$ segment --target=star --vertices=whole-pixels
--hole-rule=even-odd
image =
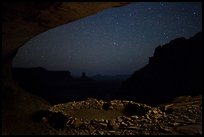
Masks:
[[[171,3],[161,2],[151,3],[146,2],[142,3],[137,3],[115,9],[104,10],[98,14],[84,18],[74,22],[63,25],[63,27],[58,27],[47,32],[30,42],[19,51],[17,56],[15,57],[14,66],[23,66],[27,67],[34,66],[40,66],[45,67],[48,69],[59,69],[68,70],[72,68],[71,72],[76,74],[82,71],[86,71],[86,73],[99,73],[103,74],[107,73],[112,74],[119,73],[115,71],[120,67],[112,67],[112,71],[110,65],[114,62],[116,66],[121,66],[121,73],[131,73],[142,66],[147,61],[149,56],[151,56],[155,47],[161,43],[167,43],[175,38],[182,36],[187,37],[193,36],[197,32],[202,29],[202,3],[185,3],[179,2]],[[127,66],[131,64],[132,70]]]
[[[163,8],[164,4],[164,3],[160,3],[160,4]]]

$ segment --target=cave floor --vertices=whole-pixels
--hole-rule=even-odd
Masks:
[[[10,85],[4,85],[2,95],[2,134],[5,135],[78,135],[202,135],[202,95],[191,97],[193,96],[183,96],[176,98],[171,102],[154,107],[132,101],[124,100],[115,100],[107,101],[90,98],[82,101],[76,101],[53,105],[51,105],[47,102],[22,90]]]

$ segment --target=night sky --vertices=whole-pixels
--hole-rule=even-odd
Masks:
[[[25,46],[20,49],[13,62],[13,67],[36,67],[41,66],[49,70],[69,70],[73,76],[81,75],[82,72],[86,72],[88,76],[99,74],[106,75],[127,74],[131,74],[148,63],[148,57],[152,56],[154,51],[155,47],[165,44],[178,37],[183,37],[188,38],[194,35],[198,32],[202,30],[202,2],[184,2],[186,3],[176,2],[163,3],[155,2],[138,2],[117,8],[108,9],[94,15],[57,27],[39,35],[28,42]]]

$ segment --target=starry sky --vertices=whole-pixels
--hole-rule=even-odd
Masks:
[[[188,38],[194,35],[198,32],[202,30],[202,2],[138,2],[137,3],[133,3],[126,6],[109,9],[103,11],[91,16],[57,27],[41,34],[33,38],[22,47],[17,54],[13,62],[13,67],[36,67],[40,66],[45,68],[48,70],[69,70],[73,76],[78,76],[85,72],[88,76],[92,76],[98,74],[106,75],[131,74],[148,63],[148,58],[152,56],[156,47],[165,44],[178,37],[183,37]]]

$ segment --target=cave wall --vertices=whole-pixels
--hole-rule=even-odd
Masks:
[[[113,7],[119,7],[128,4],[128,2],[3,2],[2,7],[2,52],[3,74],[3,80],[12,79],[11,75],[11,71],[12,61],[16,54],[19,48],[32,38],[37,35],[50,29],[70,22],[96,13],[105,9]]]

